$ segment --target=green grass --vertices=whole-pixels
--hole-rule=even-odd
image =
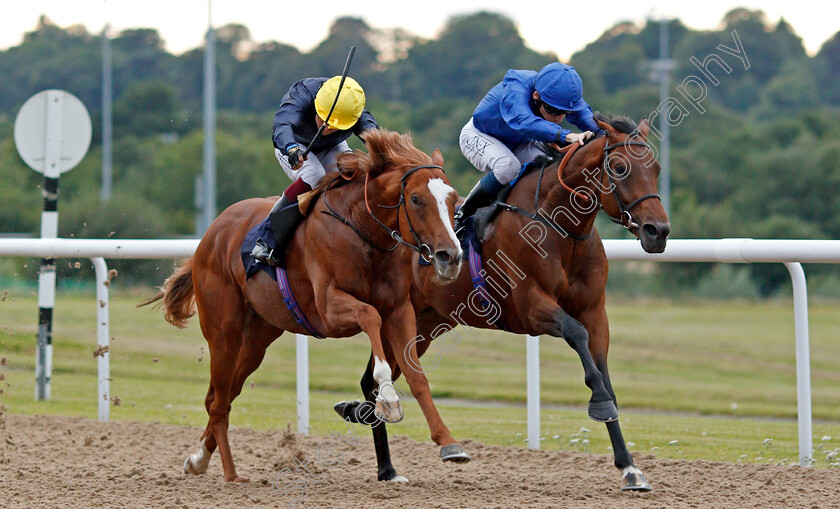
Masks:
[[[797,462],[796,392],[793,317],[791,302],[700,302],[628,301],[608,304],[612,331],[610,373],[622,411],[622,428],[631,450],[661,457],[750,462]],[[185,331],[170,326],[153,309],[133,307],[152,292],[111,291],[111,395],[120,399],[120,405],[111,407],[111,419],[152,421],[202,426],[207,422],[203,402],[209,379],[209,356],[196,319]],[[60,294],[55,308],[52,401],[33,402],[37,296],[29,290],[11,290],[0,304],[0,355],[8,356],[3,402],[10,413],[76,415],[96,419],[95,300],[92,294]],[[440,354],[440,364],[428,374],[434,396],[501,403],[496,407],[479,407],[443,401],[438,408],[455,437],[493,444],[523,446],[526,435],[524,337],[492,331],[462,332],[462,339],[451,352],[433,344],[426,358]],[[544,338],[541,342],[543,448],[580,450],[609,454],[609,440],[604,426],[586,419],[585,408],[588,397],[579,360],[563,340]],[[815,454],[818,466],[838,462],[828,454],[840,448],[840,346],[833,333],[840,329],[840,303],[811,303],[810,328]],[[313,432],[321,434],[344,429],[331,407],[338,400],[359,398],[358,381],[370,351],[366,336],[339,340],[310,340],[311,421]],[[295,420],[294,336],[285,333],[270,349],[262,367],[249,379],[231,414],[231,425],[260,429],[284,427]],[[415,401],[405,403],[406,421],[390,428],[392,433],[428,441],[428,429]]]

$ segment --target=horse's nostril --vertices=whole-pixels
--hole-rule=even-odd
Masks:
[[[447,251],[437,251],[434,256],[436,260],[440,263],[444,264],[448,264],[452,262],[453,258],[451,254]]]
[[[645,223],[642,227],[643,234],[647,237],[653,239],[666,239],[670,233],[670,223]]]

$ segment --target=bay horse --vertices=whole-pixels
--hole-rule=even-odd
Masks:
[[[482,236],[485,273],[478,275],[463,269],[458,280],[445,286],[436,281],[430,267],[418,264],[415,256],[412,298],[417,316],[418,334],[414,342],[421,356],[435,338],[444,337],[451,348],[458,341],[452,327],[500,328],[514,333],[562,337],[577,352],[584,369],[584,383],[592,390],[587,413],[594,420],[606,423],[615,456],[615,465],[622,473],[622,490],[648,491],[650,487],[643,474],[634,464],[619,427],[616,400],[606,364],[610,336],[604,298],[609,265],[594,222],[599,208],[635,235],[647,253],[663,252],[670,230],[669,220],[656,192],[660,167],[648,142],[649,124],[645,118],[637,126],[630,118],[596,115],[596,122],[607,133],[583,146],[571,145],[562,163],[559,158],[521,177],[506,199],[495,203],[502,210],[494,222],[485,225],[489,208],[479,210],[474,219]],[[397,475],[390,459],[385,423],[377,422],[372,427],[381,481]],[[334,409],[343,417],[359,421],[358,402],[339,402]],[[369,365],[361,383],[373,384]],[[411,369],[423,372],[419,363]]]
[[[285,256],[289,287],[304,319],[296,318],[274,279],[261,269],[248,279],[240,252],[246,234],[266,217],[276,199],[250,199],[235,203],[222,212],[204,234],[194,254],[166,280],[160,293],[140,305],[162,301],[167,321],[182,328],[196,311],[209,348],[211,379],[204,403],[210,419],[200,439],[199,451],[187,458],[183,468],[187,474],[206,473],[212,452],[218,447],[226,482],[247,482],[236,473],[228,438],[228,421],[232,401],[239,395],[248,376],[261,364],[268,346],[285,331],[341,338],[365,332],[371,341],[373,378],[376,382],[376,416],[384,422],[399,422],[404,416],[390,378],[396,366],[419,361],[409,343],[417,327],[410,298],[412,249],[416,250],[435,267],[435,277],[443,282],[457,279],[462,251],[453,231],[453,215],[457,195],[444,173],[442,155],[438,149],[430,156],[414,147],[410,137],[381,129],[365,133],[367,152],[357,151],[340,155],[338,161],[342,174],[355,176],[346,182],[334,174],[325,176],[316,189],[322,191],[293,237]],[[406,370],[408,383],[432,427],[443,425],[433,405],[425,375]]]

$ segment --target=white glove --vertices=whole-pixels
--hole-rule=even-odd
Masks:
[[[573,133],[575,132],[569,133],[566,137],[566,143],[579,143],[582,145],[588,140],[594,136],[594,133],[590,131],[586,131],[582,133]]]

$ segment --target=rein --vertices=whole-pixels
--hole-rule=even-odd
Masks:
[[[336,218],[356,232],[365,242],[382,252],[392,252],[401,244],[419,253],[426,262],[432,262],[433,252],[431,246],[421,241],[412,224],[410,217],[406,211],[406,218],[408,222],[409,229],[414,237],[416,244],[412,244],[404,239],[397,230],[391,228],[376,217],[371,208],[367,193],[369,178],[369,174],[365,174],[364,197],[366,210],[372,219],[388,233],[395,243],[391,248],[387,249],[380,248],[375,244],[354,224],[340,215],[327,203],[325,190],[325,204],[329,210],[321,212]],[[434,168],[444,170],[441,166],[433,165],[420,165],[412,168],[401,177],[401,186],[398,204],[392,206],[378,205],[378,207],[388,209],[399,209],[405,205],[405,190],[407,178],[421,169]],[[335,177],[326,188],[328,190],[339,177]]]
[[[609,151],[618,147],[634,145],[643,146],[649,149],[649,145],[645,142],[625,140],[621,142],[605,145],[603,168],[612,187],[611,193],[614,197],[619,208],[620,214],[619,220],[608,214],[606,216],[613,222],[622,226],[627,229],[639,226],[633,220],[630,210],[637,205],[646,200],[652,198],[661,199],[659,194],[653,193],[645,195],[635,200],[628,205],[624,201],[618,194],[618,188],[611,174],[607,169]],[[552,228],[562,236],[582,241],[587,239],[592,235],[592,231],[585,235],[575,235],[565,231],[539,213],[539,198],[542,180],[545,168],[548,163],[544,163],[541,168],[535,194],[534,213],[529,213],[515,206],[498,201],[493,202],[497,207],[526,216],[531,219],[536,220]],[[556,149],[561,153],[565,154],[557,169],[558,180],[562,187],[571,194],[591,202],[593,198],[572,188],[563,181],[563,173],[565,168],[575,152],[582,146],[578,143],[574,143],[565,147]],[[599,206],[603,210],[603,202]]]
[[[609,151],[618,147],[627,146],[642,146],[650,149],[649,145],[646,142],[627,140],[611,144],[605,145],[603,169],[612,187],[611,193],[615,199],[620,211],[619,220],[608,214],[607,217],[613,222],[622,226],[627,229],[639,226],[633,220],[630,210],[641,202],[651,198],[661,199],[659,194],[653,193],[642,196],[627,205],[618,193],[618,188],[607,166],[609,159]],[[568,161],[580,145],[576,143],[558,150],[561,152],[567,152],[558,167],[558,179],[560,183],[567,191],[585,199],[591,201],[590,197],[571,188],[563,182],[563,172]],[[603,209],[603,203],[601,203],[599,208]]]
[[[539,200],[541,185],[545,169],[549,162],[545,161],[540,168],[540,173],[535,193],[534,206],[534,213],[527,212],[520,208],[497,200],[493,204],[502,209],[517,213],[550,227],[563,237],[569,237],[575,240],[583,241],[588,239],[592,235],[592,231],[583,236],[577,235],[567,232],[550,220],[539,213]],[[565,162],[576,149],[570,149],[567,147],[562,150],[569,150],[563,161]],[[576,192],[564,184],[561,178],[560,182],[567,189],[572,192]]]

